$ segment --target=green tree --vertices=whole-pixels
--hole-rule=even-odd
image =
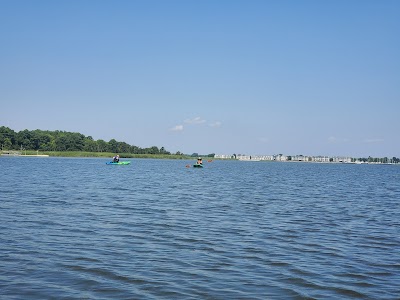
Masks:
[[[93,152],[98,152],[97,144],[90,135],[89,137],[85,138],[84,141],[84,148],[83,146],[84,151]]]
[[[67,143],[67,150],[70,151],[83,151],[84,147],[84,142],[85,136],[79,133],[66,133]]]
[[[148,148],[142,148],[123,142],[119,142],[112,138],[108,143],[101,139],[96,141],[90,136],[87,137],[82,134],[74,132],[58,131],[43,131],[38,129],[33,131],[30,131],[26,129],[17,133],[7,127],[2,126],[0,129],[0,144],[2,148],[19,149],[20,147],[29,150],[39,150],[62,151],[77,151],[102,152],[104,151],[140,154],[146,153],[151,154],[171,154],[163,147],[160,149],[156,146]]]
[[[29,130],[25,129],[26,130],[20,131],[18,132],[16,136],[16,141],[17,145],[21,146],[26,149],[33,149],[33,147],[31,144],[31,133]]]
[[[8,150],[12,149],[12,143],[10,138],[6,137],[3,141],[3,148],[4,150]]]
[[[130,151],[131,146],[125,142],[118,142],[118,148],[120,153],[129,153]]]
[[[168,154],[166,155],[172,154],[170,152],[166,151],[164,147],[161,147],[159,151],[160,154]]]
[[[108,150],[109,152],[118,153],[119,151],[118,147],[118,143],[115,139],[111,139],[108,143]]]
[[[52,149],[52,142],[54,139],[54,138],[51,134],[44,132],[42,132],[40,136],[40,143],[39,150],[41,150],[48,151]]]
[[[57,136],[55,140],[55,150],[58,151],[67,151],[67,139],[65,135],[61,134]]]
[[[135,154],[139,154],[140,152],[140,151],[139,147],[132,145],[131,147],[130,145],[129,153]]]
[[[39,134],[35,131],[32,131],[31,134],[30,142],[31,146],[30,149],[37,150],[39,149],[40,145],[40,138]]]
[[[108,147],[108,143],[105,141],[101,139],[100,139],[96,141],[97,149],[98,153],[99,152],[107,151]]]
[[[147,153],[150,154],[159,154],[160,152],[158,148],[159,147],[153,146],[149,148],[147,148]]]
[[[7,144],[7,150],[12,149],[14,145],[15,147],[13,148],[17,148],[17,146],[15,142],[16,140],[16,133],[8,127],[2,126],[0,128],[0,145],[4,145],[3,146],[5,149],[5,144]],[[11,145],[8,144],[11,143]],[[6,141],[7,138],[7,143]]]

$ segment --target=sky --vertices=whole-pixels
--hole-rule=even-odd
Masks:
[[[84,0],[56,1],[0,0],[0,125],[16,130],[59,130],[79,133],[108,141],[112,139],[141,147],[163,147],[170,152],[263,155],[277,154],[292,155],[318,155],[364,157],[400,157],[400,1],[339,0],[331,1],[206,0],[202,1],[172,0],[126,1]]]

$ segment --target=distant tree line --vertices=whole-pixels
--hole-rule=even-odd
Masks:
[[[189,156],[194,157],[207,157],[211,158],[215,157],[215,153],[207,154],[203,154],[203,155],[198,153],[194,153]]]
[[[400,159],[396,157],[389,158],[387,157],[380,158],[374,157],[369,156],[368,158],[362,158],[352,159],[353,161],[357,161],[371,163],[400,163]]]
[[[143,148],[136,146],[127,144],[126,142],[119,142],[112,138],[109,142],[100,139],[95,141],[91,136],[86,136],[82,134],[74,132],[59,131],[27,130],[27,129],[17,132],[7,127],[3,126],[0,129],[0,145],[2,150],[29,150],[52,151],[75,151],[98,152],[126,153],[139,154],[163,154],[167,155],[172,154],[168,151],[166,151],[164,147],[158,148],[156,145],[148,148]],[[181,154],[178,150],[177,155]]]

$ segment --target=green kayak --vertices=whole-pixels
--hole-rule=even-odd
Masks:
[[[199,168],[203,168],[203,165],[201,164],[194,164],[193,167],[194,167],[197,168],[195,167]]]
[[[110,165],[128,165],[132,162],[128,161],[121,161],[119,162],[108,162],[105,164]]]

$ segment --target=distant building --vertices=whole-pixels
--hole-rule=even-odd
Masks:
[[[352,161],[353,160],[349,157],[335,157],[331,158],[334,159],[331,161],[338,163],[351,163]]]
[[[235,159],[242,161],[279,161],[283,162],[287,161],[308,162],[312,162],[327,163],[331,162],[340,163],[352,163],[352,157],[340,157],[318,156],[307,156],[301,155],[287,156],[282,154],[272,155],[252,155],[238,154]],[[235,157],[234,155],[216,154],[214,158],[223,159],[234,159]]]
[[[219,159],[230,159],[234,158],[233,155],[217,154],[214,156],[214,158]]]
[[[287,161],[288,159],[288,157],[281,154],[277,155],[275,155],[273,160],[278,161]]]

